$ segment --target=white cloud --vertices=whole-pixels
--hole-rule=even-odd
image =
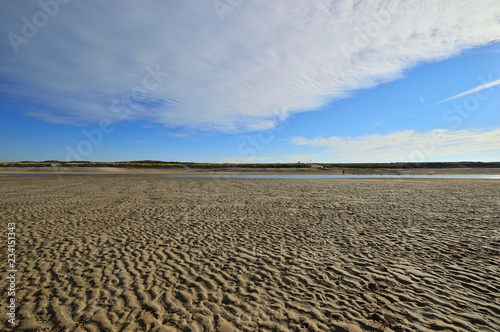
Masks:
[[[385,121],[381,120],[375,123],[375,124],[370,127],[370,129],[374,129],[378,127],[384,123],[384,122]]]
[[[227,158],[219,158],[218,161],[220,163],[249,163],[256,162],[266,160],[268,160],[272,158],[264,157],[229,157]]]
[[[442,103],[448,101],[474,93],[475,93],[488,88],[491,88],[497,85],[500,85],[500,79],[494,81],[483,84],[474,88],[461,93],[441,101],[439,102]]]
[[[188,134],[176,133],[168,133],[169,136],[176,138],[183,138],[188,137]]]
[[[478,156],[484,155],[489,153],[497,156],[496,160],[500,160],[500,128],[488,130],[461,130],[437,129],[424,132],[418,132],[410,130],[381,135],[371,135],[352,138],[350,137],[345,138],[337,137],[307,139],[302,137],[291,137],[291,144],[316,147],[329,147],[328,153],[333,153],[335,159],[345,162],[384,162],[407,161],[421,161],[442,160],[449,157],[458,157],[470,160],[476,160]]]
[[[104,118],[119,120],[144,119],[170,127],[179,127],[227,132],[240,132],[270,128],[294,113],[313,110],[336,98],[344,98],[357,89],[370,87],[400,77],[405,69],[424,61],[433,61],[454,55],[463,50],[485,44],[500,37],[500,6],[497,0],[476,0],[338,1],[323,0],[311,1],[245,1],[231,12],[227,12],[222,23],[211,1],[74,1],[59,8],[59,13],[48,20],[26,44],[20,44],[18,54],[14,52],[8,38],[1,38],[0,91],[13,99],[34,105],[27,111],[49,122],[72,123],[97,122]],[[0,11],[0,35],[5,36],[12,32],[22,36],[23,16],[32,21],[33,15],[41,10],[37,2],[12,1]],[[136,96],[132,110],[126,114],[112,112],[111,106],[115,98],[128,96],[145,81],[152,87],[154,82],[147,79],[147,66],[167,73],[156,88],[141,96]]]
[[[299,155],[292,155],[282,156],[282,157],[287,159],[290,162],[299,162],[297,161],[304,162],[309,162],[310,160],[315,161],[316,158],[320,156],[320,154],[301,154]]]

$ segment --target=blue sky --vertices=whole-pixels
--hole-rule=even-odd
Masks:
[[[219,162],[383,162],[408,161],[500,161],[500,4],[497,0],[467,1],[299,1],[174,1],[170,2],[142,1],[81,1],[43,0],[39,2],[3,1],[0,5],[0,113],[0,161],[41,160],[80,160],[103,161],[144,160]]]

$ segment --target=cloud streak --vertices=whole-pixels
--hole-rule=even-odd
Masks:
[[[477,155],[492,153],[499,158],[500,154],[500,128],[488,130],[460,130],[438,129],[422,132],[417,132],[413,130],[409,130],[382,135],[370,135],[351,138],[351,137],[344,138],[335,136],[327,138],[321,138],[307,139],[303,137],[294,137],[290,139],[291,144],[296,145],[315,147],[328,147],[327,153],[333,154],[335,159],[345,162],[385,162],[408,161],[429,161],[433,159],[441,159],[449,157],[462,157],[473,161]]]
[[[221,22],[210,1],[161,2],[157,1],[111,1],[74,1],[61,7],[58,13],[26,44],[20,44],[17,55],[6,37],[0,40],[0,93],[14,101],[23,102],[27,113],[49,122],[64,123],[98,123],[103,117],[119,121],[144,120],[166,126],[233,133],[272,128],[294,113],[315,110],[333,100],[347,97],[357,90],[370,87],[402,77],[404,70],[423,62],[436,61],[500,38],[500,8],[496,0],[472,1],[443,0],[439,1],[316,1],[245,1]],[[0,34],[5,37],[11,32],[22,35],[23,17],[30,18],[41,9],[36,2],[15,1],[2,8]],[[160,68],[161,72],[168,73],[159,85],[131,102],[126,117],[112,110],[113,100],[130,98],[131,91],[142,84],[148,68]]]
[[[441,101],[439,102],[441,103],[445,102],[458,98],[474,93],[475,93],[488,88],[491,88],[497,85],[500,85],[500,79],[484,84],[483,84],[474,88],[461,93]]]
[[[282,158],[286,158],[287,161],[292,162],[308,162],[320,156],[320,154],[302,154],[298,155],[288,155],[282,156]]]

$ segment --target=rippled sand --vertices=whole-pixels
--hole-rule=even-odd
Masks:
[[[18,330],[49,331],[292,331],[500,331],[500,180],[351,180],[203,179],[106,177],[97,178],[0,178],[0,216],[4,230],[8,222],[16,222],[18,270],[17,278]],[[1,299],[0,330],[7,330],[7,280],[0,280]],[[5,237],[0,259],[7,262]]]

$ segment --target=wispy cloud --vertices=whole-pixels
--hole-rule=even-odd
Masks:
[[[401,77],[404,70],[422,62],[439,60],[500,38],[500,7],[497,0],[469,1],[446,0],[440,1],[336,1],[330,0],[304,1],[246,1],[221,21],[210,1],[89,1],[71,1],[26,43],[19,45],[19,54],[14,52],[8,38],[0,38],[0,91],[10,98],[41,106],[30,110],[30,114],[51,122],[96,123],[105,117],[119,121],[111,106],[116,98],[130,98],[134,88],[141,85],[149,68],[158,68],[164,75],[161,83],[153,90],[136,98],[125,120],[140,119],[170,127],[186,127],[194,129],[227,132],[240,132],[270,128],[294,113],[316,109],[334,99],[344,98],[356,90],[369,87]],[[0,11],[0,35],[6,36],[10,31],[22,36],[23,15],[29,19],[41,9],[35,1],[12,1]]]
[[[283,156],[284,159],[285,157],[288,161],[293,162],[297,162],[299,161],[304,162],[308,162],[320,156],[320,154],[301,154],[299,155],[291,155]]]
[[[176,138],[181,138],[188,137],[188,134],[176,133],[168,133],[169,136]]]
[[[335,159],[347,162],[381,162],[408,161],[416,157],[426,160],[455,156],[470,157],[471,161],[476,156],[487,153],[493,153],[498,156],[497,160],[500,160],[500,128],[488,130],[457,130],[439,129],[423,132],[418,132],[410,130],[381,135],[372,135],[346,138],[336,137],[307,139],[303,137],[291,137],[291,144],[315,147],[325,147],[329,148],[327,152],[333,154]]]
[[[441,101],[439,102],[441,103],[455,99],[461,97],[489,88],[491,88],[497,85],[500,85],[500,79],[494,81],[483,84],[474,88],[461,93]]]
[[[220,163],[248,163],[262,161],[271,159],[272,158],[264,157],[229,157],[227,158],[219,158],[218,161]]]
[[[385,121],[381,120],[377,122],[372,126],[371,125],[370,129],[374,129],[378,127],[384,123],[384,122]]]

